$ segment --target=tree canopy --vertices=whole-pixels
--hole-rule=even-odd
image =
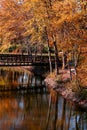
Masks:
[[[81,53],[81,48],[82,48],[87,45],[87,1],[85,0],[78,0],[80,1],[72,0],[4,0],[0,1],[0,46],[2,47],[3,45],[7,46],[12,43],[16,45],[19,44],[22,46],[26,43],[28,47],[29,45],[33,46],[37,45],[37,46],[41,44],[45,46],[48,41],[49,41],[49,46],[53,47],[54,45],[54,41],[56,41],[56,44],[58,51],[62,51],[63,53],[67,53],[72,52],[72,54],[74,58],[76,66],[78,67],[78,62],[81,66],[80,68],[82,68],[86,67],[87,66],[83,64],[83,60],[82,59],[79,63],[78,61],[84,56]],[[84,62],[84,64],[87,60],[86,57]],[[80,73],[79,69],[79,66],[78,69],[78,73]],[[70,61],[69,57],[68,58]]]

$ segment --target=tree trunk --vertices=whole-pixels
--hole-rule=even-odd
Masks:
[[[67,57],[65,53],[63,51],[62,56],[62,69],[66,69],[65,68],[67,61]]]
[[[34,62],[36,62],[37,52],[37,47],[35,47],[34,54]]]
[[[65,69],[65,63],[64,56],[64,52],[62,52],[62,69]]]
[[[51,58],[51,54],[49,45],[49,41],[48,43],[48,51],[49,61],[50,73],[52,72],[52,65]]]
[[[59,66],[58,68],[59,60],[58,55],[58,51],[55,38],[54,37],[54,42],[53,40],[54,45],[55,57],[55,65],[56,75],[60,74],[59,73]]]
[[[49,62],[50,72],[51,74],[52,71],[52,67],[51,56],[50,48],[49,44],[49,40],[47,32],[47,28],[45,26],[45,31],[47,39],[48,49]]]

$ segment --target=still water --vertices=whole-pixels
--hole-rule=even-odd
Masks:
[[[40,86],[44,84],[43,79],[44,78],[39,75],[40,76],[36,76],[32,73],[25,69],[15,68],[0,68],[0,87],[7,89],[7,92],[6,89],[4,93],[1,88],[0,95],[0,130],[87,130],[87,112],[81,110],[73,104],[67,101],[59,95],[58,96],[57,100],[56,101],[55,95],[58,95],[53,90],[52,95],[52,99],[50,95],[46,90],[47,89],[40,90],[42,89],[32,89],[32,91],[29,90],[31,89],[19,89],[20,85],[22,87],[35,87]],[[10,88],[14,88],[14,87],[18,89],[18,91],[13,91],[16,89],[12,89],[12,91],[10,91],[8,91],[9,86]]]

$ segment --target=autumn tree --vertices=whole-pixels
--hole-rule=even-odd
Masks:
[[[0,33],[2,40],[1,39],[2,44],[7,44],[7,47],[14,39],[14,42],[19,42],[17,41],[21,42],[22,37],[23,38],[22,34],[25,30],[24,26],[23,25],[24,19],[26,19],[26,17],[22,7],[22,4],[19,4],[18,1],[8,0],[3,0],[5,1],[0,1],[1,8],[0,9],[0,31],[1,29]]]
[[[0,41],[3,43],[7,43],[14,41],[18,42],[18,41],[23,43],[22,46],[24,47],[26,43],[26,47],[29,48],[31,46],[37,49],[39,45],[48,45],[49,62],[50,66],[50,72],[52,72],[52,67],[51,56],[50,47],[53,47],[55,51],[55,60],[56,72],[58,75],[59,71],[58,65],[59,63],[58,55],[59,53],[57,52],[61,51],[63,55],[62,56],[63,67],[61,68],[65,69],[66,65],[65,60],[65,54],[67,54],[67,65],[73,58],[75,70],[76,69],[77,69],[81,56],[80,54],[83,44],[86,44],[87,40],[87,4],[86,0],[79,0],[79,2],[75,0],[66,0],[62,1],[56,0],[26,0],[22,1],[4,0],[5,1],[0,1],[1,8],[0,9]],[[69,56],[70,53],[72,57]]]
[[[57,30],[58,28],[58,36],[59,46],[62,50],[63,51],[70,52],[70,50],[73,55],[74,65],[75,68],[77,77],[82,77],[81,74],[82,68],[85,68],[86,68],[85,64],[86,58],[85,61],[81,60],[81,57],[85,57],[81,55],[81,50],[82,46],[87,46],[86,44],[87,42],[87,26],[86,28],[87,22],[87,16],[86,11],[87,13],[87,9],[86,7],[84,11],[81,7],[82,2],[80,0],[80,3],[77,2],[71,3],[72,2],[70,1],[67,2],[71,2],[69,3],[65,2],[65,4],[61,2],[59,5],[61,4],[62,6],[62,8],[58,8],[57,11],[60,10],[62,10],[58,12],[61,14],[60,15],[60,17],[57,23],[56,23],[58,27]],[[65,7],[68,7],[63,5],[65,5],[68,4],[69,9],[70,7],[70,12],[68,8]],[[86,72],[86,69],[85,69],[84,74],[85,76]],[[82,78],[80,78],[79,82],[80,81],[82,81]],[[84,84],[87,80],[85,78],[84,82],[85,80]],[[59,12],[63,12],[64,13],[61,13]],[[80,5],[80,6],[78,5],[79,3]],[[80,66],[79,64],[80,62]],[[57,4],[56,5],[57,7]],[[73,7],[75,8],[72,8]]]
[[[31,42],[35,41],[34,42],[36,41],[37,44],[37,42],[41,42],[43,43],[47,41],[48,47],[49,60],[50,66],[50,72],[52,72],[52,66],[51,59],[50,46],[54,46],[55,50],[56,64],[57,74],[58,72],[58,52],[56,42],[56,36],[52,21],[52,20],[55,16],[55,13],[53,13],[52,4],[54,3],[49,0],[47,1],[43,0],[45,1],[39,0],[41,1],[35,0],[37,1],[31,1],[30,4],[28,1],[25,1],[25,5],[29,6],[29,4],[33,7],[32,8],[33,18],[32,19],[25,22],[25,26],[26,24],[28,28],[27,32],[24,33],[26,34],[31,33],[32,35],[32,39],[30,40],[34,40]],[[31,31],[28,32],[29,28]],[[38,7],[38,11],[37,9]],[[27,5],[26,3],[27,2]]]

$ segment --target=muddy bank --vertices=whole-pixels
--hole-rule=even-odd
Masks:
[[[54,78],[48,76],[45,80],[45,83],[49,90],[52,89],[56,91],[60,94],[66,99],[71,101],[77,105],[80,105],[78,106],[84,109],[86,109],[87,107],[87,99],[83,100],[79,97],[78,98],[78,93],[73,91],[72,87],[71,86],[70,82],[66,83],[68,82],[64,82],[68,80],[69,80],[70,77],[69,70],[67,70],[64,72],[60,71],[61,74],[62,72],[61,81],[62,82],[58,82],[58,79]]]

